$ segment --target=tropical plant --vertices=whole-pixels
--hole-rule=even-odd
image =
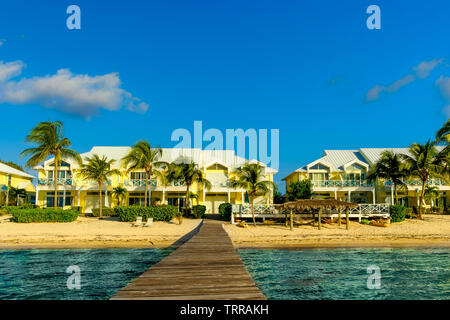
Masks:
[[[19,202],[20,196],[26,197],[26,190],[22,188],[18,188],[11,186],[9,188],[9,194],[11,197],[15,202],[17,206],[19,206]]]
[[[0,159],[0,163],[2,163],[18,170],[23,171],[25,170],[19,165],[11,161],[4,161]]]
[[[201,169],[199,169],[197,164],[191,161],[189,162],[182,162],[174,164],[170,167],[171,172],[168,176],[169,181],[183,181],[186,187],[185,198],[185,205],[188,210],[190,207],[190,189],[193,184],[196,183],[209,190],[211,187],[210,181],[205,178],[203,173]]]
[[[195,199],[196,201],[196,205],[199,205],[199,197],[198,193],[196,193],[190,192],[189,197],[189,199]]]
[[[99,219],[103,219],[102,213],[102,209],[103,205],[102,200],[102,187],[104,182],[110,177],[114,174],[120,174],[120,171],[117,169],[110,168],[115,161],[114,159],[108,160],[106,156],[99,157],[99,155],[95,154],[91,157],[85,157],[86,163],[82,164],[82,165],[78,174],[81,175],[84,180],[88,180],[97,182],[98,186],[99,196]]]
[[[439,189],[436,187],[427,185],[425,189],[424,196],[425,199],[430,201],[431,208],[432,207],[434,207],[435,202],[439,197]]]
[[[422,219],[422,214],[423,202],[425,191],[425,187],[428,180],[432,177],[441,177],[441,168],[439,163],[440,161],[437,156],[437,151],[434,145],[434,142],[429,141],[425,144],[414,143],[408,148],[409,154],[402,154],[401,156],[405,164],[405,168],[411,176],[419,178],[423,184],[419,196],[419,219]]]
[[[30,156],[30,157],[26,164],[27,167],[32,167],[37,165],[46,160],[48,157],[53,156],[54,160],[53,166],[54,166],[53,174],[54,186],[54,208],[57,209],[57,199],[58,192],[57,175],[62,159],[74,159],[81,165],[81,158],[77,152],[68,148],[71,146],[71,142],[63,134],[63,123],[59,121],[53,122],[41,122],[34,128],[32,130],[25,140],[26,142],[37,145],[36,147],[26,149],[21,153],[21,157]]]
[[[284,197],[280,192],[278,187],[274,182],[273,189],[273,200],[274,204],[281,204],[285,202],[285,198],[287,197],[287,193]]]
[[[145,192],[144,196],[145,206],[147,206],[150,201],[147,200],[148,196],[148,187],[149,179],[151,179],[152,175],[160,176],[161,174],[157,168],[161,167],[165,162],[161,161],[162,154],[162,150],[160,147],[152,148],[148,141],[142,140],[136,143],[131,149],[127,155],[122,159],[123,166],[127,167],[127,173],[137,170],[143,170],[145,173]]]
[[[252,217],[254,226],[256,226],[256,222],[254,212],[254,201],[256,197],[261,196],[265,196],[273,187],[273,182],[265,179],[262,166],[258,163],[245,163],[244,165],[236,169],[232,172],[232,176],[229,180],[229,185],[233,188],[241,188],[246,190],[250,200]]]
[[[394,190],[395,202],[398,206],[398,188],[406,188],[406,184],[402,180],[407,177],[407,173],[402,162],[401,156],[391,151],[384,151],[381,155],[380,159],[375,163],[372,169],[369,173],[367,177],[368,180],[377,183],[379,178],[389,180],[391,180],[393,185]]]
[[[119,206],[123,205],[123,201],[126,195],[127,191],[126,189],[121,186],[116,186],[118,187],[114,187],[112,191],[112,196],[116,198],[117,200],[118,206]]]
[[[311,199],[312,195],[312,184],[310,180],[306,179],[301,181],[295,182],[289,184],[289,190],[286,194],[286,197],[288,201],[294,201],[300,199]]]
[[[391,205],[389,209],[390,214],[391,222],[400,222],[405,220],[406,214],[406,207],[405,207],[401,205]]]

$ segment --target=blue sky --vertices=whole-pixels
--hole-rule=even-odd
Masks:
[[[94,145],[130,145],[143,138],[163,147],[172,147],[171,132],[178,128],[193,130],[193,121],[202,120],[204,128],[231,129],[280,129],[280,166],[278,180],[299,167],[321,156],[324,149],[407,146],[412,142],[426,142],[450,115],[450,52],[448,15],[450,3],[446,1],[377,1],[244,1],[240,0],[176,1],[41,1],[3,0],[0,6],[0,109],[3,116],[0,139],[0,158],[24,164],[18,153],[25,148],[24,137],[39,121],[62,120],[65,124],[65,132],[79,152],[86,152]],[[66,26],[66,7],[76,3],[81,9],[81,30],[68,30]],[[381,30],[368,30],[366,8],[375,3],[381,8]],[[85,95],[79,89],[88,91]]]

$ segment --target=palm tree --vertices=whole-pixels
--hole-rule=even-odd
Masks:
[[[142,140],[136,143],[132,148],[128,154],[122,159],[124,165],[127,169],[127,173],[136,170],[145,170],[145,193],[144,197],[145,201],[145,206],[149,205],[147,199],[148,193],[148,183],[154,173],[159,176],[160,172],[154,168],[159,167],[166,163],[158,160],[162,157],[162,150],[160,147],[154,148],[151,147],[148,141]]]
[[[436,187],[427,185],[424,194],[424,198],[430,201],[431,206],[433,209],[435,201],[439,196],[439,189]]]
[[[26,197],[26,190],[22,188],[18,188],[11,186],[9,188],[9,194],[15,201],[17,206],[19,206],[19,202],[20,196],[22,196]]]
[[[437,131],[436,136],[436,141],[439,142],[443,142],[448,146],[450,143],[450,119],[443,124],[442,128]]]
[[[408,149],[410,155],[405,154],[401,155],[404,161],[406,170],[408,171],[411,176],[418,177],[422,183],[422,188],[419,197],[419,219],[422,219],[422,209],[426,183],[432,177],[441,177],[441,169],[434,142],[429,141],[425,144],[413,143]]]
[[[232,188],[241,188],[246,190],[251,204],[251,210],[253,221],[254,226],[256,226],[256,222],[254,212],[254,201],[257,196],[265,196],[270,190],[272,186],[273,189],[273,182],[264,179],[264,176],[262,172],[262,166],[258,163],[247,163],[232,172],[233,176],[229,179],[229,183]]]
[[[21,154],[22,157],[27,156],[31,156],[25,165],[28,167],[32,167],[37,165],[44,161],[50,156],[54,157],[53,169],[54,191],[55,198],[54,203],[54,208],[57,209],[58,190],[57,175],[62,159],[74,159],[81,165],[81,158],[77,152],[68,148],[71,146],[71,142],[63,135],[63,123],[59,121],[53,122],[41,122],[34,128],[32,130],[25,140],[27,142],[37,145],[36,147],[25,149]]]
[[[102,159],[95,153],[91,158],[87,157],[84,159],[88,162],[82,165],[79,174],[86,180],[96,181],[98,185],[99,195],[99,219],[102,219],[102,209],[103,205],[102,200],[102,188],[103,182],[107,181],[113,174],[120,174],[120,170],[110,168],[115,161],[114,159],[108,160],[106,156],[102,156]]]
[[[118,205],[118,206],[123,205],[123,201],[127,192],[127,190],[121,186],[116,186],[118,187],[113,188],[112,192],[112,196],[115,197],[116,197]]]
[[[211,187],[211,182],[205,178],[201,169],[199,169],[197,164],[192,161],[186,163],[182,162],[177,164],[173,164],[171,168],[170,167],[171,172],[169,175],[169,181],[183,181],[186,187],[185,200],[185,206],[188,210],[190,207],[190,189],[193,184],[196,183],[209,190]]]
[[[381,155],[380,159],[375,163],[373,169],[369,172],[368,176],[368,180],[377,183],[377,178],[391,180],[394,188],[395,200],[395,204],[399,205],[398,204],[398,187],[407,187],[403,180],[407,175],[407,173],[401,159],[399,155],[391,151],[384,151]]]
[[[199,197],[198,193],[196,193],[190,192],[189,197],[189,199],[194,199],[196,200],[196,204],[198,205]]]

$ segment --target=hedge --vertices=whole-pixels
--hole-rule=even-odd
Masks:
[[[117,216],[117,215],[116,211],[113,208],[105,207],[103,208],[102,209],[102,216],[106,216],[108,217]],[[93,208],[91,214],[88,214],[88,215],[96,217],[99,217],[99,213],[100,209],[98,208]]]
[[[41,208],[29,209],[21,209],[16,207],[14,208],[8,208],[8,211],[12,214],[14,222],[24,223],[43,222],[72,222],[76,220],[78,216],[78,212],[73,210],[64,210],[60,208],[56,209],[52,208],[39,209]]]
[[[406,211],[406,207],[405,207],[401,205],[391,205],[389,210],[390,212],[391,223],[392,222],[400,222],[405,220]]]
[[[222,203],[221,205],[220,203],[218,210],[219,208],[219,213],[221,216],[223,220],[230,221],[231,219],[232,205],[229,203]]]
[[[149,218],[153,218],[154,221],[171,221],[178,211],[178,207],[167,205],[146,207],[144,206],[130,205],[132,206],[118,206],[114,208],[115,213],[121,221],[128,222],[134,222],[138,216],[142,216],[145,222]]]
[[[192,214],[194,218],[203,218],[205,214],[206,210],[206,206],[202,205],[194,205],[192,209]]]

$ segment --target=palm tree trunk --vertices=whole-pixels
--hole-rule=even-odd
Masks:
[[[97,182],[99,183],[99,219],[100,219],[104,218],[102,216],[102,205],[103,207],[102,200],[102,181]]]
[[[58,201],[58,192],[57,177],[58,165],[55,157],[54,168],[54,209],[57,209]],[[64,202],[64,199],[63,200]]]
[[[422,189],[419,198],[419,219],[423,220],[422,219],[422,217],[423,199],[425,190],[425,186],[426,180],[422,180]]]
[[[251,210],[253,221],[254,226],[256,227],[256,223],[254,211],[254,197],[252,196],[250,196],[251,202]]]
[[[187,186],[185,198],[185,208],[189,208],[190,207],[189,205],[189,201],[190,185],[188,184],[186,184]]]
[[[398,205],[398,197],[397,184],[394,183],[395,200],[395,204]]]
[[[145,191],[144,198],[145,206],[148,206],[147,197],[148,199],[148,174],[146,171],[145,182]]]

